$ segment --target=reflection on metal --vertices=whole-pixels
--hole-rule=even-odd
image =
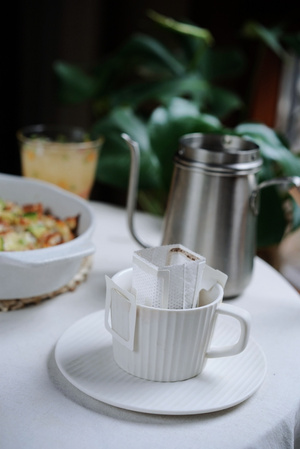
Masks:
[[[296,152],[300,152],[300,58],[295,56],[287,55],[284,62],[279,95],[277,106],[275,128],[286,136],[291,146],[292,151]]]

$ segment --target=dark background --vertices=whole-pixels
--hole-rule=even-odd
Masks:
[[[218,43],[227,44],[235,43],[244,22],[249,19],[257,20],[266,25],[271,25],[289,16],[299,21],[299,13],[291,8],[294,2],[273,2],[234,0],[229,1],[217,0],[202,2],[197,0],[61,0],[24,0],[8,5],[9,13],[2,16],[2,68],[1,72],[2,86],[1,125],[2,129],[0,173],[20,174],[20,164],[15,132],[22,126],[40,123],[55,123],[79,125],[86,127],[90,125],[92,118],[89,105],[70,107],[63,106],[58,102],[56,81],[52,67],[53,61],[61,60],[89,67],[116,49],[128,37],[134,32],[139,31],[155,34],[157,30],[146,16],[147,9],[151,9],[179,20],[188,19],[200,26],[210,30]],[[248,42],[244,44],[248,57],[248,67],[244,77],[234,86],[242,95],[247,94],[248,78],[252,75],[257,50],[253,43]],[[269,101],[265,98],[262,103]],[[272,75],[267,84],[271,82]]]

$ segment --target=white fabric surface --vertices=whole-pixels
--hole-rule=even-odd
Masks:
[[[241,404],[230,409],[205,415],[181,416],[162,416],[138,413],[115,408],[88,397],[69,384],[56,367],[53,352],[57,341],[64,331],[75,322],[88,314],[104,308],[105,298],[105,273],[110,277],[116,272],[131,265],[132,254],[138,247],[129,234],[124,209],[93,202],[97,217],[97,225],[94,237],[97,249],[92,270],[87,281],[72,292],[56,297],[37,306],[0,314],[0,349],[1,371],[0,394],[0,449],[7,449],[77,449],[164,448],[243,449],[284,449],[300,447],[300,296],[277,272],[257,258],[252,281],[242,296],[227,302],[247,309],[252,315],[252,336],[265,352],[268,366],[267,374],[263,384],[253,396]],[[160,221],[139,213],[136,221],[140,231],[151,244],[159,244]]]

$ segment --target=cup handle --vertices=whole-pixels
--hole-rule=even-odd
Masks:
[[[251,321],[250,314],[245,310],[227,304],[221,303],[216,310],[216,314],[218,314],[230,316],[236,319],[240,322],[240,335],[238,340],[235,344],[231,345],[217,347],[213,347],[208,350],[206,354],[206,358],[215,358],[236,355],[242,352],[246,347],[248,343],[250,332],[250,327]],[[218,317],[215,315],[215,319]]]

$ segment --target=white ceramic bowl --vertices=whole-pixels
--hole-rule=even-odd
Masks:
[[[95,222],[93,213],[87,201],[54,185],[41,181],[12,175],[0,174],[0,198],[21,204],[41,202],[45,208],[49,208],[53,214],[63,219],[69,216],[80,214],[78,235],[74,240],[49,248],[25,251],[5,252],[0,252],[0,300],[9,299],[27,298],[53,292],[67,284],[77,273],[84,258],[94,253],[95,247],[91,240]]]

